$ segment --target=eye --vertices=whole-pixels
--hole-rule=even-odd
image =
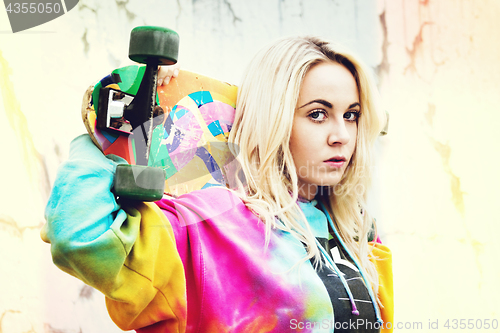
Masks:
[[[355,121],[359,118],[360,114],[360,111],[349,111],[344,114],[344,119],[346,119],[348,121]]]
[[[308,114],[308,117],[312,120],[316,122],[322,122],[327,119],[326,114],[326,112],[321,110],[315,110]]]

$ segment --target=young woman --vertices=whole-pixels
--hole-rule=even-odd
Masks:
[[[238,93],[236,115],[229,140],[239,148],[237,158],[241,167],[237,189],[213,187],[174,198],[167,195],[155,204],[117,202],[110,190],[117,161],[104,157],[86,135],[73,140],[69,159],[60,169],[46,212],[47,223],[41,238],[51,243],[54,262],[62,269],[104,293],[110,316],[120,328],[148,332],[288,332],[297,330],[307,332],[364,332],[390,331],[392,316],[392,275],[389,249],[377,242],[375,223],[365,208],[366,191],[370,178],[371,148],[384,123],[375,101],[375,89],[366,69],[356,58],[333,44],[317,38],[284,38],[260,52],[250,64]]]

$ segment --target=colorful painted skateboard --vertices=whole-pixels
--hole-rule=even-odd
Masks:
[[[158,62],[152,61],[146,66],[130,66],[117,69],[88,89],[84,96],[82,108],[82,118],[89,134],[93,141],[106,155],[113,154],[124,158],[130,165],[119,166],[115,179],[114,191],[116,195],[138,200],[151,201],[160,199],[164,191],[177,196],[197,189],[220,185],[229,186],[230,163],[235,159],[226,141],[233,122],[237,87],[208,77],[181,70],[177,78],[173,78],[168,85],[156,87],[156,81],[147,84],[148,88],[144,89],[144,81],[156,80]],[[137,115],[146,104],[146,118],[135,119]],[[138,96],[148,89],[147,98]],[[147,32],[159,28],[146,27]],[[134,28],[131,38],[131,45],[133,40]]]

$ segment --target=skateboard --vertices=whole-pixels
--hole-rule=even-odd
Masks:
[[[165,192],[176,196],[196,190],[212,186],[229,186],[231,167],[236,150],[226,142],[234,120],[237,86],[198,74],[183,70],[165,86],[156,86],[158,64],[174,64],[177,60],[178,39],[173,38],[177,33],[167,29],[155,27],[139,27],[132,30],[130,43],[129,58],[145,65],[134,65],[116,69],[85,91],[82,106],[82,120],[93,142],[105,155],[113,154],[124,158],[129,164],[118,165],[113,190],[117,196],[136,200],[151,201],[159,200]],[[168,43],[177,45],[164,46]]]

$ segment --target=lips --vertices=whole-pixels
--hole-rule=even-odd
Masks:
[[[325,161],[324,162],[329,166],[335,168],[340,168],[345,164],[346,160],[346,158],[342,156],[335,156]]]
[[[346,160],[346,158],[342,156],[336,156],[332,158],[324,162],[345,162]]]

